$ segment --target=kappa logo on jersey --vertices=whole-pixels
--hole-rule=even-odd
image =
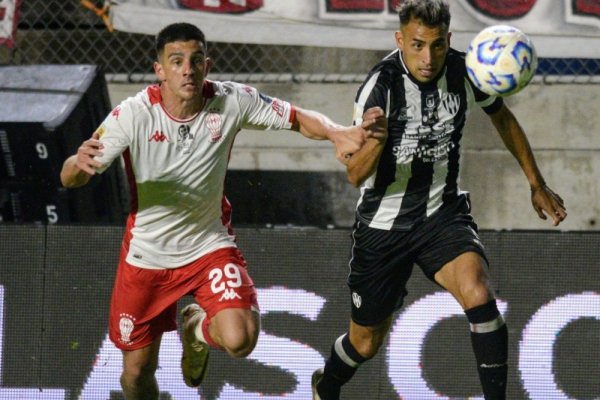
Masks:
[[[228,300],[241,299],[241,297],[234,289],[230,288],[229,289],[225,289],[219,301]]]
[[[212,112],[209,112],[206,118],[206,125],[210,133],[210,137],[209,140],[211,143],[215,143],[222,139],[222,119],[220,114]]]
[[[112,110],[111,114],[114,118],[118,120],[119,116],[120,116],[121,108],[122,107],[118,106]]]
[[[169,142],[169,140],[167,136],[161,131],[156,130],[149,138],[148,141],[151,142],[153,141],[158,142],[165,142],[163,141]]]

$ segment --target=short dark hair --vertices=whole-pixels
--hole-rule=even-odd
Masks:
[[[421,20],[426,26],[437,26],[444,25],[446,29],[449,29],[451,17],[448,4],[446,0],[403,0],[398,8],[398,13],[401,26],[408,24],[413,19]]]
[[[181,22],[183,23],[174,23],[166,26],[156,35],[155,42],[155,48],[157,57],[159,57],[164,49],[165,45],[176,41],[183,41],[196,40],[202,43],[203,47],[207,52],[207,44],[204,33],[199,28],[192,24]]]

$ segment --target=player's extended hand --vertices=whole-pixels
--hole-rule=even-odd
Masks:
[[[563,199],[545,184],[531,189],[531,199],[533,207],[541,219],[547,220],[547,214],[553,221],[553,226],[558,226],[567,216],[566,210]]]
[[[365,111],[363,115],[362,120],[361,126],[365,131],[365,138],[373,138],[382,141],[386,141],[388,134],[388,122],[385,113],[381,107],[372,107]]]
[[[379,107],[372,107],[363,113],[363,119],[360,126],[354,126],[350,128],[348,134],[342,136],[342,140],[335,141],[336,149],[336,158],[346,166],[353,154],[359,150],[370,137],[378,140],[385,141],[387,137],[387,119],[383,110]]]
[[[103,164],[93,158],[96,156],[102,156],[102,152],[103,146],[99,140],[99,135],[96,131],[90,139],[83,142],[77,151],[76,158],[76,166],[81,170],[90,175],[95,175],[97,169],[101,168]]]

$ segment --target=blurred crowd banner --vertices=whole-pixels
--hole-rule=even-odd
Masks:
[[[185,21],[196,24],[204,30],[210,43],[209,53],[215,64],[211,72],[213,79],[253,82],[267,82],[360,83],[374,64],[395,48],[393,32],[399,28],[395,10],[398,0],[87,0],[0,0],[0,65],[93,64],[104,70],[108,82],[152,82],[156,79],[152,69],[154,36],[164,25],[177,21]],[[551,83],[597,83],[600,76],[600,4],[597,0],[452,0],[451,45],[459,50],[466,50],[470,39],[483,27],[492,24],[512,24],[532,36],[540,57],[536,80]]]
[[[128,32],[154,34],[167,24],[178,21],[185,21],[201,25],[212,41],[242,43],[337,47],[387,50],[394,47],[392,32],[398,28],[398,18],[395,10],[400,0],[177,0],[166,2],[162,0],[124,0],[116,2],[110,9],[111,20],[115,29]],[[475,33],[487,25],[500,24],[510,24],[521,29],[532,37],[541,57],[566,57],[589,58],[600,57],[600,2],[591,0],[451,0],[453,45],[464,50]]]
[[[123,229],[115,226],[18,225],[0,224],[0,399],[113,400],[122,398],[119,381],[122,365],[121,353],[107,338],[107,315]],[[323,364],[335,339],[347,330],[351,297],[345,284],[351,240],[349,229],[265,229],[245,228],[236,230],[238,243],[245,256],[257,290],[262,319],[260,336],[255,350],[245,359],[234,359],[219,351],[212,351],[207,378],[199,390],[186,387],[180,373],[181,340],[177,331],[163,335],[157,375],[162,399],[209,400],[305,400],[311,398],[311,373]],[[512,231],[482,231],[482,240],[487,247],[492,280],[497,291],[499,308],[507,322],[510,336],[508,394],[510,400],[584,400],[600,398],[600,232]],[[468,322],[458,303],[415,268],[403,309],[394,316],[391,331],[377,356],[361,367],[353,380],[343,389],[343,400],[437,400],[464,399],[483,400],[471,347]],[[193,300],[187,297],[180,302],[179,308]]]
[[[17,29],[18,19],[18,9],[20,0],[0,0],[0,45],[4,45],[10,48],[14,47],[14,37]]]

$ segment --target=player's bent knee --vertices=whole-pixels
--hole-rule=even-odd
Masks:
[[[234,327],[230,326],[230,328],[221,329],[221,344],[226,351],[233,357],[239,358],[248,356],[254,349],[258,340],[259,330],[259,325],[252,320],[244,320],[242,323],[234,324]]]
[[[254,349],[256,345],[258,337],[258,333],[254,334],[243,334],[243,332],[232,332],[222,337],[222,345],[225,350],[232,356],[236,358],[242,358],[248,356]]]

